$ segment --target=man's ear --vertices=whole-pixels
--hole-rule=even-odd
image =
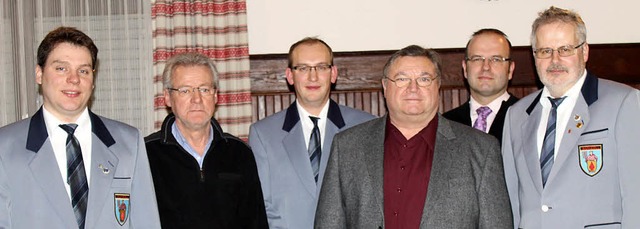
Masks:
[[[43,69],[38,65],[36,65],[35,71],[36,79],[36,83],[40,85],[42,84],[42,79]]]
[[[170,97],[169,90],[165,88],[163,91],[165,105],[168,107],[171,107],[172,106]]]
[[[294,79],[293,73],[291,68],[287,68],[285,71],[286,79],[287,79],[287,83],[290,85],[294,85],[294,81],[293,77]]]
[[[336,83],[338,74],[338,70],[336,66],[334,64],[331,68],[331,83],[334,84]]]

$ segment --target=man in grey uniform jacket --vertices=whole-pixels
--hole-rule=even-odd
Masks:
[[[601,79],[586,71],[585,67],[589,54],[585,24],[576,12],[552,7],[540,14],[533,24],[531,40],[538,74],[544,85],[543,89],[524,98],[510,108],[506,117],[503,139],[503,154],[506,180],[513,209],[515,228],[599,228],[640,228],[640,178],[637,164],[640,160],[640,94],[638,90],[612,81]]]
[[[38,62],[36,68],[36,82],[40,85],[45,103],[31,118],[0,128],[0,228],[63,228],[160,228],[158,212],[149,165],[144,144],[138,130],[125,124],[98,116],[90,111],[87,106],[94,87],[94,73],[98,49],[87,35],[74,28],[61,27],[47,34],[38,49]]]

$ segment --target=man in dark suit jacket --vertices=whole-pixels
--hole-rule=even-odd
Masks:
[[[43,106],[30,118],[0,128],[0,228],[50,228],[55,229],[84,228],[160,228],[154,190],[146,152],[139,131],[128,125],[96,115],[88,109],[87,105],[92,95],[98,49],[87,35],[75,28],[61,27],[50,32],[42,41],[37,51],[36,81],[40,86],[43,98]]]
[[[502,31],[488,28],[476,31],[468,42],[466,48],[465,58],[462,62],[463,71],[468,83],[470,91],[470,97],[468,101],[462,105],[443,114],[443,116],[454,121],[467,125],[472,126],[477,129],[495,136],[498,140],[502,139],[504,119],[509,106],[513,105],[519,99],[507,92],[508,83],[511,78],[516,64],[511,60],[510,55],[511,44],[507,37]]]
[[[413,44],[395,53],[385,65],[382,83],[389,115],[353,127],[337,134],[333,142],[324,182],[321,189],[314,228],[385,228],[389,229],[404,228],[512,228],[511,210],[503,174],[499,145],[495,138],[458,123],[450,121],[438,115],[439,92],[441,72],[441,64],[438,54]]]

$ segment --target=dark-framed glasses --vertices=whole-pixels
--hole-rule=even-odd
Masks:
[[[177,95],[186,97],[187,96],[191,96],[197,92],[201,95],[204,96],[210,96],[214,94],[215,88],[211,87],[208,87],[204,86],[206,87],[189,87],[171,88],[167,88],[168,90],[173,91],[177,93]]]
[[[311,66],[304,65],[294,66],[291,68],[295,71],[304,74],[309,73],[312,69],[319,73],[326,73],[330,71],[332,67],[332,65],[322,64],[321,65]]]
[[[393,82],[398,88],[402,88],[408,86],[414,79],[406,77],[399,77],[395,79],[392,79],[388,77],[383,77],[385,78],[389,81]],[[432,78],[424,76],[423,77],[419,77],[415,78],[416,84],[420,87],[427,87],[431,85],[433,81],[437,79],[437,77],[432,77]]]
[[[475,56],[465,57],[465,59],[469,64],[480,65],[484,64],[485,60],[489,61],[489,64],[494,66],[511,61],[511,58],[499,56],[483,57],[485,56],[473,55]]]
[[[578,45],[574,46],[570,45],[563,46],[556,49],[548,48],[543,48],[535,49],[533,52],[535,57],[539,59],[547,59],[552,57],[554,51],[558,53],[558,55],[562,57],[566,57],[571,56],[575,54],[577,49],[581,47],[586,43],[584,42],[583,42]]]

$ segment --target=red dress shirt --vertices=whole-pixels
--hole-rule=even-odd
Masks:
[[[417,134],[410,139],[407,140],[397,128],[387,118],[384,146],[384,165],[383,169],[384,177],[383,183],[384,195],[384,214],[385,228],[390,229],[406,229],[419,228],[425,203],[432,164],[438,119],[436,115],[429,124]]]

